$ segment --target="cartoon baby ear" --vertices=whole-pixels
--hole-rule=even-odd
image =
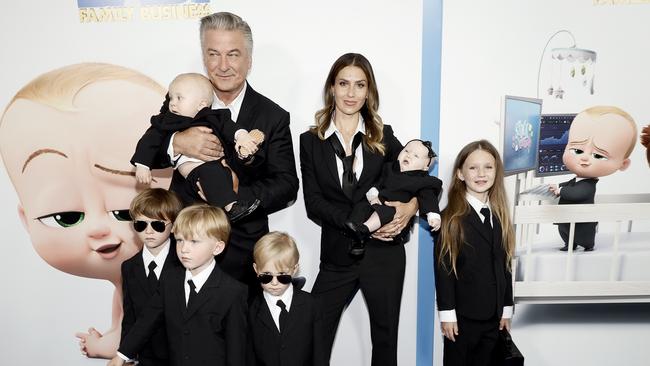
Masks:
[[[620,169],[619,167],[619,171],[623,171],[627,169],[630,165],[631,161],[629,158],[626,158],[622,163]]]

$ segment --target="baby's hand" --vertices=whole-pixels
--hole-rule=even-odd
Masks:
[[[108,363],[107,366],[121,366],[125,364],[125,361],[118,356],[114,356]],[[128,365],[131,365],[131,363],[128,363]]]
[[[431,229],[431,231],[438,231],[440,228],[441,224],[441,220],[438,218],[428,218],[427,220],[429,225]]]
[[[144,166],[138,165],[136,167],[136,179],[138,183],[146,185],[150,185],[152,179],[152,175],[150,169]]]
[[[239,133],[235,142],[235,148],[238,154],[241,158],[245,159],[254,154],[258,151],[258,147],[264,140],[264,133],[256,129],[249,132],[244,131]]]
[[[91,358],[103,358],[108,359],[112,358],[116,355],[116,351],[119,344],[120,336],[119,330],[109,330],[103,335],[93,327],[90,327],[87,333],[81,332],[76,333],[75,335],[79,340],[79,344],[81,352],[84,355]]]
[[[549,184],[549,191],[554,192],[552,193],[559,197],[560,193],[560,189],[557,184]]]

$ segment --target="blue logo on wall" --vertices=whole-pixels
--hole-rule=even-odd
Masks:
[[[192,19],[200,18],[211,13],[209,4],[211,0],[77,0],[79,14],[81,23],[108,22],[117,22],[130,21],[138,18],[144,20]]]

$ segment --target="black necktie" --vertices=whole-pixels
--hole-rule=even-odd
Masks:
[[[276,304],[277,306],[281,308],[281,310],[279,318],[279,324],[280,332],[285,329],[285,327],[287,320],[288,316],[288,312],[286,308],[286,306],[282,300],[278,300]]]
[[[488,207],[484,207],[480,209],[480,212],[484,217],[483,223],[484,227],[489,231],[487,232],[492,232],[492,228],[490,220],[490,210]]]
[[[353,138],[351,153],[351,156],[346,156],[345,150],[336,134],[333,134],[328,138],[334,150],[336,155],[342,162],[343,166],[342,185],[342,189],[347,197],[351,199],[357,184],[357,179],[353,170],[353,166],[356,150],[361,143],[363,134],[359,132]]]
[[[150,289],[150,290],[155,291],[158,285],[158,280],[154,270],[157,266],[156,262],[153,260],[149,263],[148,267],[149,271],[147,278],[148,285]]]
[[[188,297],[187,308],[189,309],[192,302],[196,297],[197,296],[196,287],[193,281],[191,279],[187,281],[187,282],[190,288],[189,299]]]

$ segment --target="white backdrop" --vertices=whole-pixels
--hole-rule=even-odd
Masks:
[[[290,112],[296,157],[298,136],[313,122],[313,114],[319,107],[322,84],[332,62],[344,52],[361,52],[372,62],[378,81],[382,104],[380,112],[386,123],[391,124],[402,141],[418,136],[420,122],[421,2],[357,1],[332,0],[325,2],[308,2],[293,0],[274,2],[260,0],[240,1],[211,1],[211,11],[230,11],[241,15],[252,27],[255,44],[250,82],[255,89],[273,100]],[[70,0],[54,2],[41,1],[2,3],[0,17],[0,43],[2,50],[0,105],[2,109],[22,86],[40,74],[59,67],[80,62],[106,62],[128,67],[146,74],[165,86],[177,73],[202,70],[198,34],[198,20],[141,20],[80,24],[77,2]],[[0,308],[0,350],[5,364],[20,365],[100,365],[103,361],[85,359],[79,353],[74,333],[95,325],[101,332],[110,325],[112,285],[108,282],[72,276],[52,268],[35,253],[15,211],[19,201],[4,169],[0,169],[0,230],[3,234],[5,260],[0,269],[0,288],[4,293]],[[358,295],[343,317],[332,357],[332,365],[370,365],[369,325],[362,297]],[[306,218],[301,190],[297,202],[291,207],[271,217],[271,229],[287,231],[297,239],[301,253],[302,274],[308,278],[307,289],[311,288],[317,272],[319,249],[319,228]],[[407,245],[407,268],[400,326],[399,357],[403,365],[415,364],[417,243],[413,242]],[[138,1],[128,1],[130,5],[138,7]]]

